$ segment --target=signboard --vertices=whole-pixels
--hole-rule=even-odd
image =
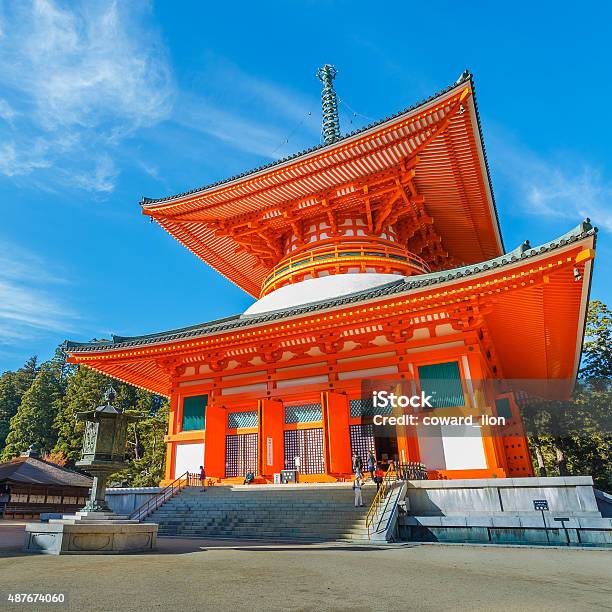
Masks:
[[[273,438],[271,437],[267,437],[266,440],[266,462],[267,466],[272,466],[273,464]]]
[[[534,510],[547,511],[549,510],[548,503],[546,499],[542,499],[544,500],[533,500]]]

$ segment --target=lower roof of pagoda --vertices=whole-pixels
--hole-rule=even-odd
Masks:
[[[110,339],[87,343],[66,342],[65,349],[70,362],[83,364],[112,377],[163,395],[168,395],[172,385],[172,369],[178,361],[196,355],[203,364],[208,354],[312,332],[334,331],[404,313],[404,320],[437,311],[458,312],[480,308],[480,316],[489,333],[505,378],[524,379],[575,379],[579,362],[592,270],[596,231],[587,220],[559,238],[533,249],[527,242],[508,254],[477,264],[414,277],[404,277],[349,293],[265,312],[247,313],[187,327],[141,336],[114,336]]]

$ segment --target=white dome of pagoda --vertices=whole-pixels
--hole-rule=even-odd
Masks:
[[[373,273],[349,273],[345,274],[337,274],[310,279],[283,286],[264,296],[249,307],[242,315],[245,316],[280,310],[320,301],[334,298],[369,289],[396,281],[405,277],[397,274]]]

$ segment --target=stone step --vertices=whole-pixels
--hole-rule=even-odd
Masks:
[[[354,508],[354,495],[350,488],[311,489],[304,487],[291,490],[278,490],[215,488],[202,491],[196,488],[181,492],[148,517],[147,521],[160,524],[159,535],[167,535],[189,537],[217,537],[241,539],[320,541],[368,541],[368,532],[365,526],[365,518],[374,493],[373,487],[364,492],[364,508]]]

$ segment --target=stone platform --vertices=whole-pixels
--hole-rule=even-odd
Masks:
[[[115,554],[152,551],[156,549],[158,525],[153,523],[141,523],[126,516],[116,515],[111,512],[79,512],[74,515],[65,515],[60,519],[52,519],[47,523],[27,523],[24,551],[45,554]]]

